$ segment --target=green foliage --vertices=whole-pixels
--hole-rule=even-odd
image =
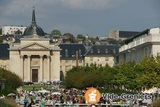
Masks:
[[[73,34],[69,33],[66,33],[62,36],[66,36],[69,40],[71,43],[75,43],[76,41],[76,40]]]
[[[83,39],[85,37],[81,34],[78,34],[77,37],[77,39]]]
[[[51,34],[56,35],[62,36],[61,35],[61,34],[60,30],[55,29],[51,31]]]
[[[73,87],[83,89],[81,88],[90,87],[100,87],[102,86],[108,88],[116,89],[115,87],[121,88],[123,86],[126,88],[134,90],[139,90],[143,87],[150,88],[154,87],[152,86],[160,87],[160,57],[158,56],[156,57],[146,57],[138,63],[132,62],[134,61],[126,62],[121,62],[120,64],[113,67],[112,68],[107,65],[103,67],[100,65],[93,64],[84,66],[85,67],[75,67],[67,72],[65,79],[65,84],[67,88],[69,88]]]
[[[2,35],[2,27],[0,30],[0,35]]]
[[[17,75],[16,74],[4,69],[0,68],[0,79],[4,78],[6,80],[5,83],[5,87],[3,91],[2,90],[1,94],[7,95],[8,93],[16,91],[16,88],[20,87],[21,85],[22,87],[22,82],[21,78]]]
[[[73,87],[77,88],[82,89],[86,87],[92,87],[103,86],[104,82],[106,76],[104,75],[106,71],[104,71],[104,69],[102,67],[95,64],[91,64],[89,67],[88,65],[84,67],[75,67],[69,71],[68,71],[66,75],[65,82],[66,88],[70,88]]]
[[[3,43],[3,39],[1,37],[0,39],[0,43]]]

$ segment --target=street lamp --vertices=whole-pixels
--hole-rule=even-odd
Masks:
[[[1,91],[3,91],[5,87],[5,83],[6,79],[2,78],[1,77],[0,82]]]

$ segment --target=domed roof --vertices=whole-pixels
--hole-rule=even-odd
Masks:
[[[25,29],[23,36],[30,36],[34,34],[35,33],[39,36],[44,36],[45,35],[41,27],[40,27],[36,24],[35,13],[34,6],[33,8],[32,17],[32,21],[30,26]]]

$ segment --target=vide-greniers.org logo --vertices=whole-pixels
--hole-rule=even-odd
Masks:
[[[134,99],[132,100],[140,99],[144,100],[144,99],[148,100],[146,99],[152,99],[152,95],[148,94],[142,94],[144,93],[140,94],[142,93],[136,94],[127,94],[123,93],[120,95],[115,94],[113,93],[111,94],[101,93],[101,97],[108,99],[116,100],[119,99],[125,99],[123,100],[128,99]]]

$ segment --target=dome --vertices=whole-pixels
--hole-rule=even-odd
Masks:
[[[36,29],[36,34],[39,36],[44,36],[44,32],[43,32],[42,28],[37,25],[35,26],[30,25],[30,26],[25,29],[23,36],[26,36],[33,35],[34,30],[34,26]]]
[[[45,35],[41,27],[40,27],[36,24],[35,15],[35,11],[33,7],[32,17],[32,21],[30,26],[25,29],[23,36],[30,36],[34,34],[35,33],[39,36],[44,36]],[[34,30],[35,30],[35,31],[34,32]]]

